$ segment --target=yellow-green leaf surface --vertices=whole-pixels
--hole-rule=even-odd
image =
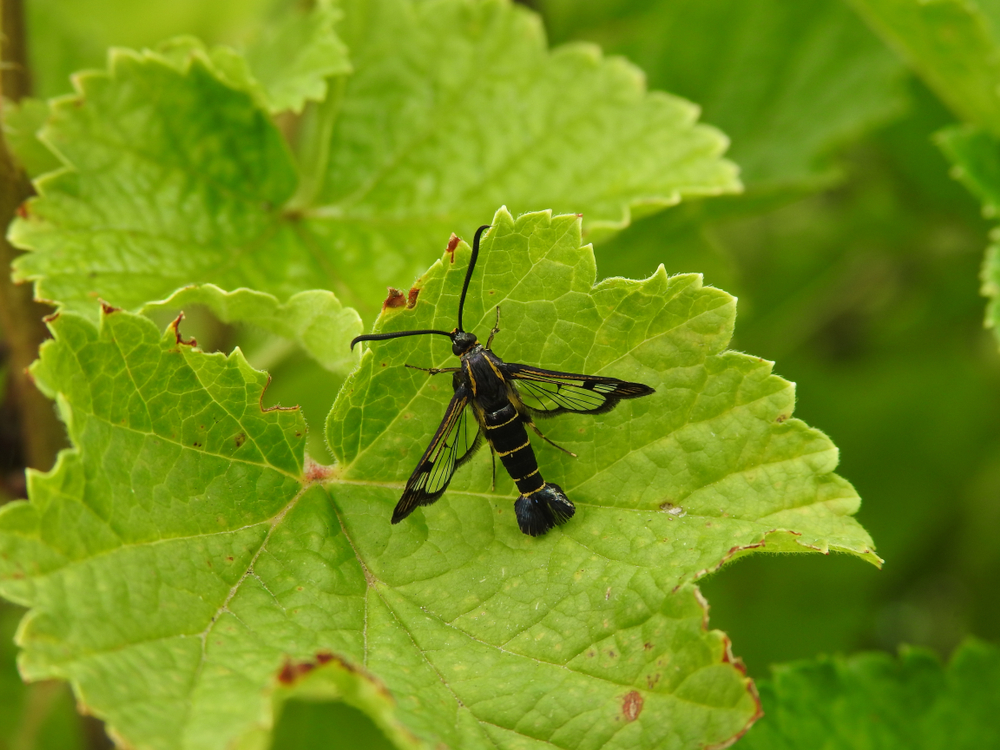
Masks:
[[[774,667],[774,678],[760,683],[765,716],[738,746],[746,750],[812,750],[816,748],[889,748],[974,750],[1000,746],[1000,648],[983,642],[969,641],[959,647],[946,667],[935,654],[925,649],[904,648],[897,659],[883,653],[860,654],[849,657],[826,657]]]
[[[546,208],[582,213],[591,232],[607,232],[627,224],[634,210],[647,211],[675,203],[685,196],[718,194],[739,189],[735,167],[720,157],[728,142],[720,132],[696,123],[697,107],[677,97],[645,91],[640,72],[620,59],[603,59],[596,47],[571,46],[548,52],[538,17],[503,0],[360,0],[346,4],[338,31],[348,44],[354,72],[336,80],[324,102],[308,108],[298,133],[295,157],[255,97],[230,77],[235,89],[220,80],[219,62],[198,54],[167,57],[116,51],[106,71],[79,75],[77,95],[56,101],[43,137],[65,160],[65,170],[40,179],[27,217],[13,225],[12,239],[31,252],[18,261],[17,275],[38,281],[38,295],[92,318],[95,297],[132,311],[190,284],[212,283],[225,290],[245,286],[283,299],[305,289],[330,288],[345,302],[371,312],[394,280],[414,277],[454,232],[469,233],[504,202],[518,211]]]
[[[851,517],[860,502],[849,484],[835,475],[836,450],[825,436],[791,417],[794,390],[761,360],[725,350],[734,322],[734,299],[691,276],[668,277],[660,270],[644,281],[608,280],[595,286],[594,258],[577,217],[533,213],[515,220],[503,209],[495,215],[465,310],[469,327],[485,335],[498,303],[503,315],[494,350],[508,360],[648,382],[657,394],[622,404],[609,414],[548,419],[542,429],[580,455],[574,460],[537,441],[536,452],[546,480],[560,482],[580,508],[574,519],[539,539],[520,534],[512,510],[514,491],[505,476],[491,492],[487,453],[463,468],[445,497],[395,526],[388,522],[404,481],[443,414],[450,383],[401,367],[454,362],[437,336],[384,342],[363,355],[326,424],[339,465],[320,467],[303,456],[306,425],[297,411],[261,409],[266,376],[249,368],[241,355],[202,354],[172,325],[162,334],[144,317],[106,307],[97,325],[74,313],[61,314],[33,372],[42,389],[56,398],[75,446],[49,475],[31,475],[30,500],[0,510],[0,592],[31,609],[19,632],[22,671],[29,677],[71,679],[81,700],[132,746],[166,748],[260,747],[271,726],[274,706],[299,693],[343,700],[367,713],[398,747],[442,743],[450,747],[697,748],[729,741],[756,719],[758,707],[750,681],[734,663],[724,634],[707,629],[705,605],[691,581],[746,550],[846,551],[876,562],[869,537]],[[415,307],[386,310],[378,328],[393,331],[417,325],[451,326],[470,250],[462,243],[421,277]]]
[[[198,57],[211,66],[218,77],[233,88],[246,90],[263,109],[275,113],[289,110],[299,113],[307,101],[321,101],[327,96],[327,79],[349,72],[351,68],[345,47],[333,29],[340,16],[340,12],[321,1],[317,6],[305,12],[288,9],[263,27],[243,55],[232,47],[218,46],[209,48],[195,37],[183,36],[163,42],[157,49],[181,64],[189,57]]]

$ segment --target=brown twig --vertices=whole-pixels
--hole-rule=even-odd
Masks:
[[[53,404],[37,390],[26,369],[37,356],[38,348],[48,334],[42,318],[52,310],[33,300],[31,284],[17,285],[11,281],[9,268],[18,253],[6,239],[6,229],[19,207],[32,193],[31,185],[24,171],[11,155],[0,132],[0,226],[4,231],[0,241],[0,322],[8,353],[8,377],[6,397],[14,407],[20,428],[26,466],[47,471],[52,466],[57,452],[65,443],[65,433],[54,412]],[[22,0],[2,0],[0,48],[2,67],[0,96],[15,102],[28,93],[30,84],[27,67]]]

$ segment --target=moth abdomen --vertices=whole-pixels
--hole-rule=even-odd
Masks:
[[[575,514],[575,507],[558,485],[545,482],[541,488],[529,494],[522,494],[515,502],[515,512],[520,529],[523,533],[534,537],[542,535],[556,525],[562,525]]]
[[[521,416],[510,402],[496,411],[485,413],[483,419],[487,438],[508,473],[514,481],[520,493],[525,495],[538,490],[544,485],[533,450],[530,444]]]

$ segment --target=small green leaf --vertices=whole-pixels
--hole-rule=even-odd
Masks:
[[[177,37],[157,46],[158,51],[176,62],[183,71],[195,56],[211,66],[218,77],[231,87],[248,91],[261,108],[274,113],[290,110],[299,113],[308,101],[321,101],[327,94],[327,78],[348,73],[351,69],[346,48],[334,32],[334,26],[341,14],[335,9],[322,4],[304,13],[291,9],[280,15],[274,23],[266,25],[248,46],[245,55],[230,47],[216,46],[210,49],[198,39],[188,36]]]
[[[848,0],[858,11],[914,69],[947,105],[961,118],[1000,136],[1000,49],[995,24],[1000,18],[991,17],[993,3],[978,4],[969,0]]]
[[[42,174],[59,168],[61,164],[58,158],[38,137],[39,132],[45,124],[49,114],[49,107],[46,102],[35,99],[26,98],[17,103],[5,101],[0,109],[3,120],[3,133],[8,147],[23,167],[30,177],[34,178]]]
[[[362,331],[361,319],[354,309],[344,307],[333,293],[319,290],[298,293],[282,304],[272,295],[247,289],[227,292],[210,283],[182,288],[165,300],[148,304],[145,309],[170,308],[181,309],[189,305],[206,305],[223,323],[239,322],[252,324],[295,343],[326,369],[332,372],[346,375],[358,363],[358,353],[351,350],[350,341]]]
[[[291,698],[340,699],[365,712],[398,747],[442,743],[453,747],[534,746],[633,748],[639,741],[687,749],[728,742],[759,716],[752,685],[731,657],[725,635],[707,629],[705,604],[690,581],[750,549],[848,551],[877,562],[866,534],[851,517],[859,502],[850,485],[832,473],[837,451],[823,435],[792,418],[793,390],[761,360],[724,350],[733,325],[734,299],[690,276],[594,284],[594,261],[577,217],[534,213],[514,219],[498,211],[469,297],[466,320],[484,333],[499,301],[504,311],[496,351],[511,360],[611,374],[650,383],[658,392],[597,417],[567,416],[544,423],[547,434],[581,454],[573,460],[539,443],[536,450],[547,479],[562,482],[580,509],[570,523],[537,540],[520,534],[513,517],[509,478],[491,492],[486,454],[463,469],[444,498],[395,526],[388,521],[405,477],[440,417],[450,385],[396,365],[443,363],[449,359],[435,337],[403,339],[368,352],[347,384],[327,428],[342,465],[319,467],[304,456],[305,424],[297,411],[261,409],[266,376],[249,368],[242,356],[199,353],[171,326],[162,336],[147,318],[105,307],[98,326],[73,313],[59,315],[33,373],[42,390],[56,398],[74,445],[48,475],[30,474],[30,500],[0,509],[0,593],[31,608],[19,632],[22,671],[31,679],[55,677],[72,680],[79,699],[130,744],[158,748],[260,747],[273,724],[274,707]],[[387,310],[379,327],[390,331],[427,321],[451,324],[469,248],[460,244],[419,281],[416,306]]]
[[[746,750],[809,750],[820,747],[889,748],[976,750],[1000,745],[997,715],[1000,710],[1000,648],[980,642],[968,641],[958,649],[945,669],[936,655],[926,649],[904,648],[897,660],[884,653],[859,654],[848,658],[828,657],[774,667],[773,679],[758,683],[765,716],[738,745]]]
[[[416,4],[408,0],[348,4],[343,25],[352,42],[356,71],[337,85],[324,104],[309,108],[301,129],[297,169],[279,131],[246,91],[243,75],[183,43],[169,56],[116,51],[107,71],[77,76],[78,95],[56,101],[45,134],[71,169],[39,181],[29,217],[13,224],[12,239],[30,252],[17,262],[18,278],[37,280],[38,295],[79,313],[93,317],[95,297],[132,311],[190,284],[211,283],[227,290],[245,286],[283,299],[304,289],[327,288],[359,309],[374,310],[386,287],[417,275],[429,253],[439,251],[451,232],[471,234],[502,202],[522,210],[552,207],[582,213],[592,234],[627,225],[632,213],[673,204],[685,197],[738,190],[734,166],[720,157],[727,140],[716,130],[696,124],[697,108],[682,99],[644,90],[640,72],[619,59],[602,59],[595,48],[575,46],[548,53],[536,16],[501,0],[444,0]]]
[[[970,192],[982,202],[984,217],[996,219],[1000,213],[1000,142],[988,132],[977,127],[966,126],[946,129],[937,134],[937,142],[953,164],[952,175],[968,188]],[[981,272],[981,294],[989,299],[986,312],[985,325],[993,330],[1000,340],[1000,244],[1000,232],[994,228],[991,238],[994,242],[988,247]]]
[[[274,112],[289,110],[299,113],[307,101],[322,101],[327,95],[327,78],[348,73],[351,69],[347,49],[334,32],[334,26],[341,16],[341,12],[320,0],[312,10],[304,13],[285,11],[271,24],[265,25],[260,34],[246,49],[246,62],[255,79],[266,93],[269,109]]]

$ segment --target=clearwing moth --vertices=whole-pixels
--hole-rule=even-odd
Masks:
[[[525,428],[530,427],[544,440],[574,456],[543,436],[532,419],[565,413],[598,414],[611,410],[621,400],[653,394],[654,388],[613,378],[546,370],[522,364],[504,362],[491,351],[492,341],[499,329],[499,306],[496,323],[485,346],[479,343],[475,334],[464,330],[462,316],[466,296],[479,253],[481,237],[491,225],[483,225],[476,232],[459,303],[457,327],[451,332],[436,330],[417,330],[357,336],[351,343],[352,350],[357,343],[428,334],[449,336],[454,354],[460,358],[460,367],[422,369],[431,375],[452,372],[454,394],[441,423],[407,483],[391,518],[393,525],[410,515],[416,507],[433,504],[445,492],[455,471],[472,457],[485,438],[495,456],[499,458],[521,493],[515,502],[515,512],[521,532],[531,536],[543,535],[555,525],[564,523],[574,515],[575,507],[558,485],[543,480]]]

